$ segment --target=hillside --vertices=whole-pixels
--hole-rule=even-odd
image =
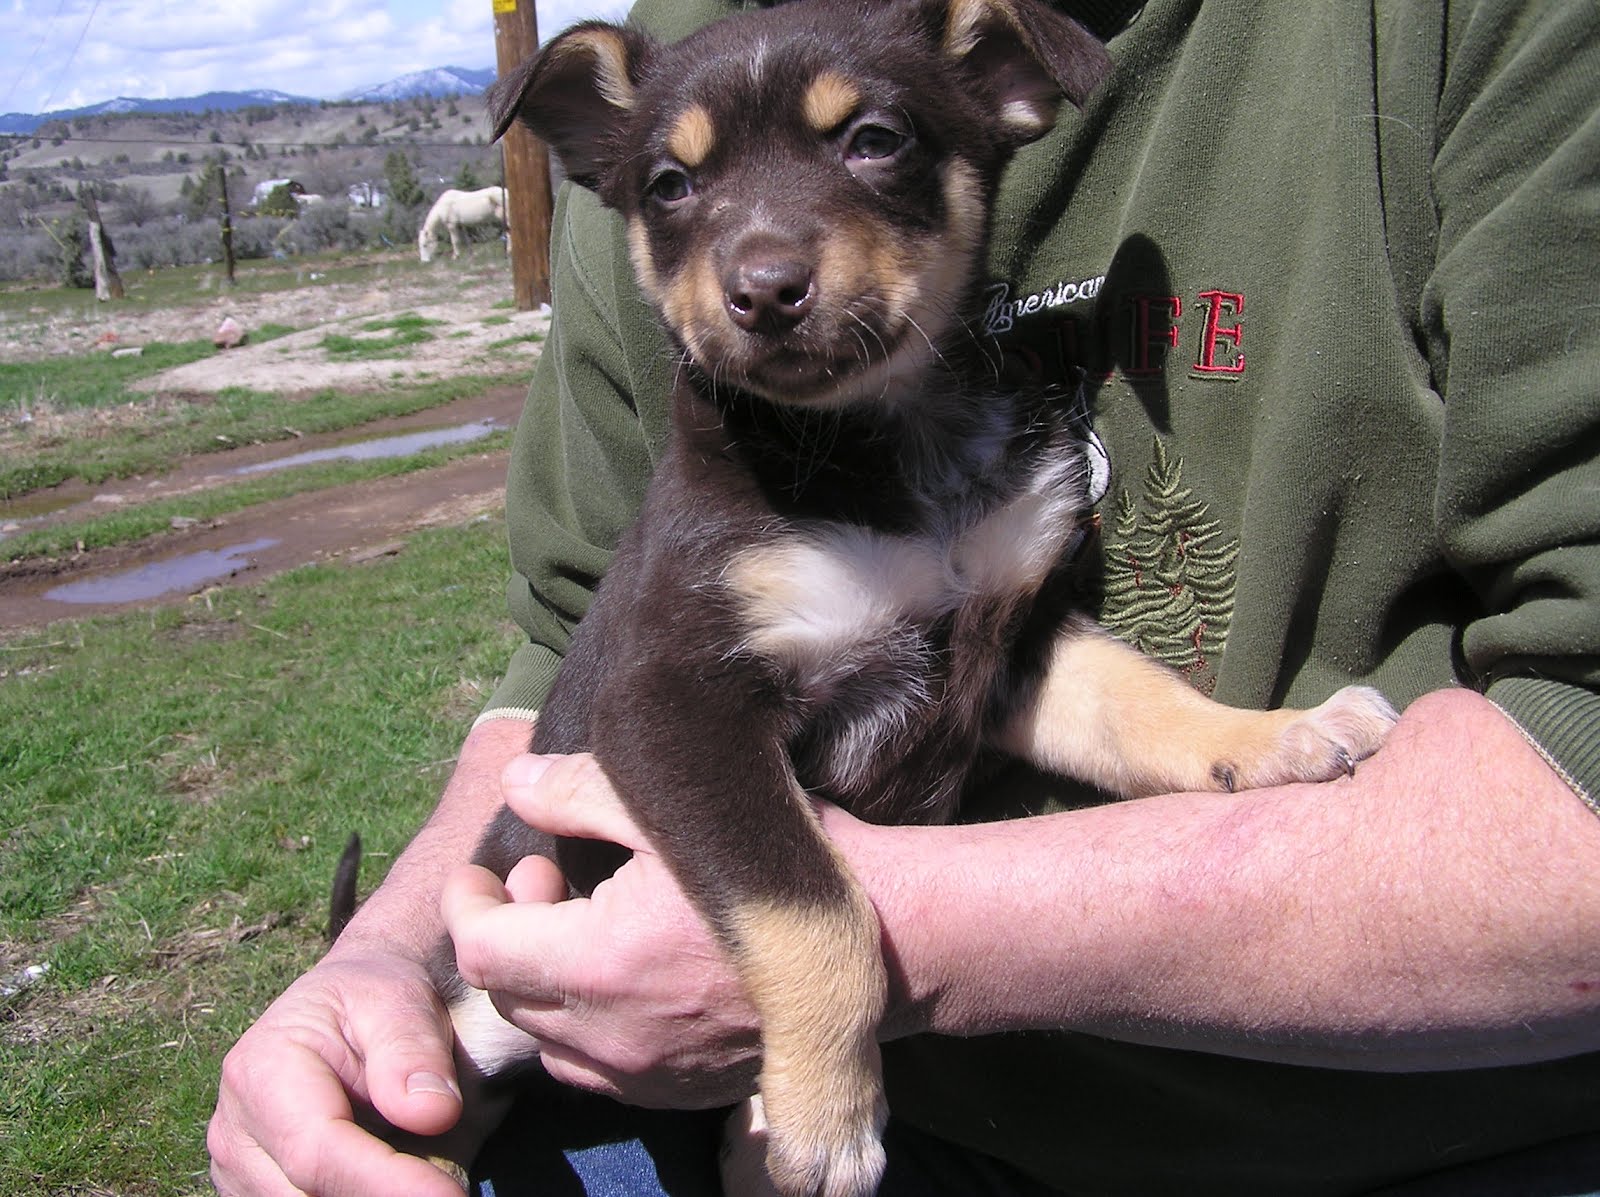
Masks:
[[[292,178],[307,192],[340,202],[386,196],[385,161],[397,151],[403,154],[427,201],[458,180],[486,185],[500,179],[500,150],[490,144],[482,94],[442,98],[259,104],[234,110],[197,113],[106,113],[49,121],[29,137],[0,138],[0,280],[48,275],[56,254],[48,228],[76,212],[76,194],[83,185],[93,186],[121,256],[129,234],[160,221],[182,225],[208,213],[191,198],[209,161],[225,160],[233,211],[246,216],[259,183]],[[415,236],[415,213],[362,241],[395,244]],[[142,257],[137,265],[177,264],[201,259],[176,253],[168,260]],[[357,247],[341,236],[338,247]],[[335,248],[334,238],[317,248]]]
[[[385,152],[396,147],[415,148],[423,172],[451,178],[462,161],[482,159],[488,135],[482,95],[465,95],[440,101],[426,98],[388,101],[281,103],[199,113],[105,113],[46,123],[31,137],[10,138],[10,149],[0,150],[5,172],[0,197],[19,184],[49,180],[115,182],[136,178],[162,202],[175,198],[181,178],[198,174],[199,162],[223,149],[229,152],[230,166],[241,166],[248,182],[287,175],[302,176],[308,190],[326,194],[339,182],[353,183],[381,172]]]
[[[211,92],[196,96],[158,99],[119,97],[79,108],[36,114],[12,112],[0,115],[0,134],[31,135],[43,125],[56,121],[70,121],[75,118],[128,113],[162,113],[228,111],[249,107],[282,103],[316,103],[315,99],[266,89],[242,92]],[[370,98],[401,98],[397,96]]]

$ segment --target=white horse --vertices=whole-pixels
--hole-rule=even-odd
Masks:
[[[506,223],[506,192],[504,187],[494,186],[472,191],[446,190],[437,199],[428,213],[418,235],[418,245],[421,262],[430,262],[438,246],[440,228],[449,233],[453,257],[460,257],[460,228],[494,222],[504,227]]]

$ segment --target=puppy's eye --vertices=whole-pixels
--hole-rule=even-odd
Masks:
[[[847,157],[859,160],[878,160],[891,157],[909,140],[906,136],[893,129],[881,125],[867,124],[857,129],[852,136],[846,150]]]
[[[688,176],[680,171],[668,169],[661,171],[652,177],[646,188],[646,194],[651,198],[668,205],[679,203],[693,194],[693,185]]]

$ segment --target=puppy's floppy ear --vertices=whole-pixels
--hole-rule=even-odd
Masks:
[[[487,101],[496,139],[518,118],[553,149],[570,180],[594,189],[614,156],[615,134],[635,104],[635,89],[654,43],[635,29],[602,22],[584,22],[563,33],[491,88]]]
[[[940,43],[945,53],[958,60],[993,100],[1001,126],[1021,144],[1044,135],[1053,125],[1063,97],[1081,108],[1089,94],[1110,72],[1112,63],[1101,41],[1076,21],[1040,0],[931,0],[940,19]]]

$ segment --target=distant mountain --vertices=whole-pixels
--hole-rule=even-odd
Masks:
[[[39,114],[7,113],[0,117],[0,134],[31,135],[46,122],[121,113],[158,113],[228,111],[264,105],[318,103],[317,98],[292,95],[268,89],[233,92],[212,92],[190,97],[155,99],[120,97],[87,106]],[[481,94],[496,78],[495,70],[447,66],[407,74],[387,82],[351,91],[337,97],[340,101],[387,102],[427,96],[440,97]]]
[[[427,96],[438,97],[482,93],[496,79],[496,72],[492,69],[473,69],[448,66],[406,74],[387,82],[347,92],[339,96],[340,100],[370,102],[387,102]]]
[[[266,89],[236,92],[210,92],[190,97],[155,99],[120,97],[84,107],[34,114],[10,113],[0,116],[0,133],[19,134],[32,134],[42,125],[51,121],[120,113],[161,113],[217,111],[231,111],[243,108],[286,103],[316,103],[314,99]]]

